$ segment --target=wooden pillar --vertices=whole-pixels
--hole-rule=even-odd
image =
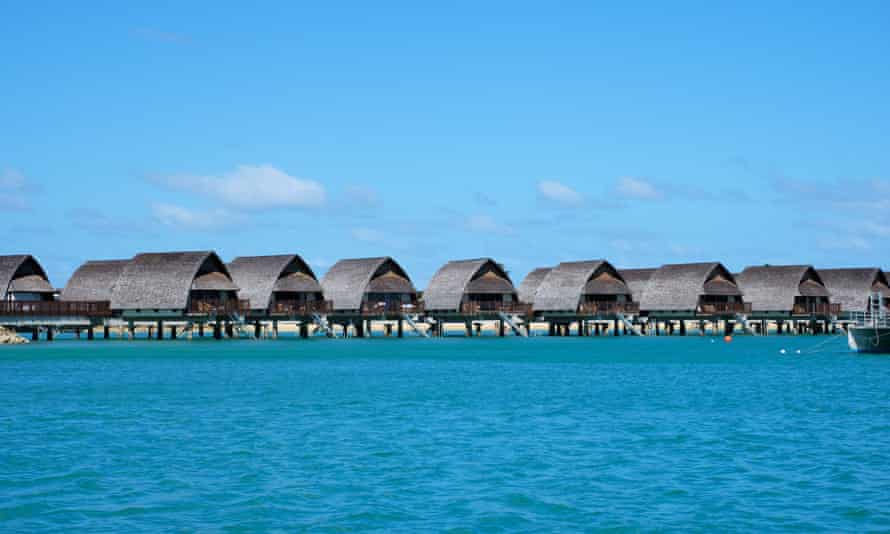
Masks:
[[[596,337],[599,337],[601,333],[601,328],[599,323],[597,321],[594,325],[594,333]]]
[[[32,329],[32,335],[31,337],[32,341],[39,341],[39,327],[36,327]]]
[[[110,330],[109,326],[105,325],[104,327],[103,325],[103,336],[106,340],[110,338]]]
[[[87,330],[87,339],[90,340],[94,340],[94,329],[91,325]]]
[[[273,320],[273,338],[277,340],[279,332],[278,324],[278,320]]]
[[[614,325],[614,336],[619,336],[619,322],[617,318],[615,318],[613,323]]]
[[[203,322],[199,323],[199,337],[204,337],[205,331],[204,333],[205,326]]]
[[[213,337],[218,340],[222,339],[222,327],[221,322],[217,320],[214,324],[213,331]]]
[[[47,341],[53,341],[54,337],[54,331],[52,327],[48,327],[47,330]]]
[[[503,320],[499,320],[497,324],[498,330],[498,336],[501,337],[505,337],[505,325]]]
[[[654,323],[654,328],[656,337],[661,335],[660,330],[660,326],[658,320],[656,319]]]
[[[404,327],[403,320],[400,318],[397,323],[397,337],[399,338],[403,338],[404,336]]]
[[[259,338],[261,337],[261,325],[259,320],[256,320],[254,324],[254,337],[258,339]]]
[[[163,337],[163,321],[158,321],[157,324],[157,339],[162,341]]]
[[[225,325],[225,329],[226,337],[231,338],[235,337],[234,336],[234,327],[232,323],[227,321]]]
[[[725,320],[724,325],[724,334],[725,336],[729,336],[733,334],[735,325],[733,321],[727,320]]]
[[[303,339],[307,339],[309,337],[308,328],[308,323],[305,321],[301,321],[299,327],[299,337]]]

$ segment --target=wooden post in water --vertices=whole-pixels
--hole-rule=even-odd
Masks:
[[[47,330],[47,341],[53,341],[54,337],[54,331],[52,327],[48,327]]]

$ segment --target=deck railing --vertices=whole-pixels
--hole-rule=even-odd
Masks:
[[[226,301],[206,300],[193,300],[189,302],[188,314],[209,315],[224,315],[240,313],[242,314],[250,312],[250,302],[246,299],[231,299]]]
[[[483,313],[502,313],[509,314],[530,315],[532,311],[532,306],[526,303],[518,302],[507,303],[501,302],[472,301],[463,303],[461,307],[461,313],[469,315],[473,315]]]
[[[361,314],[372,316],[390,314],[398,314],[405,313],[410,314],[423,313],[424,310],[423,303],[417,302],[407,304],[399,302],[378,302],[376,303],[363,303],[361,310]]]
[[[723,314],[734,313],[751,313],[752,309],[751,303],[743,302],[711,302],[707,303],[700,303],[697,312],[703,315]]]
[[[0,316],[57,317],[106,317],[111,315],[110,301],[1,301],[0,306]]]
[[[602,314],[638,314],[640,309],[639,302],[621,302],[603,301],[599,302],[593,301],[588,302],[582,302],[578,310],[579,314],[589,314],[593,315]]]
[[[296,301],[280,301],[273,304],[269,312],[274,315],[300,315],[327,314],[332,312],[333,308],[332,300],[319,300],[317,301],[298,302]]]
[[[815,303],[813,304],[794,304],[792,312],[793,315],[830,315],[837,316],[842,312],[841,304],[837,303]]]

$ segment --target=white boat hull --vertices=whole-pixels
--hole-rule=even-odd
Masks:
[[[890,327],[851,327],[848,331],[848,342],[850,349],[857,352],[870,353],[890,353]]]

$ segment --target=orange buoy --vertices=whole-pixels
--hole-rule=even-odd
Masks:
[[[724,341],[727,343],[733,342],[732,341],[733,339],[731,335],[727,335],[724,337]]]

